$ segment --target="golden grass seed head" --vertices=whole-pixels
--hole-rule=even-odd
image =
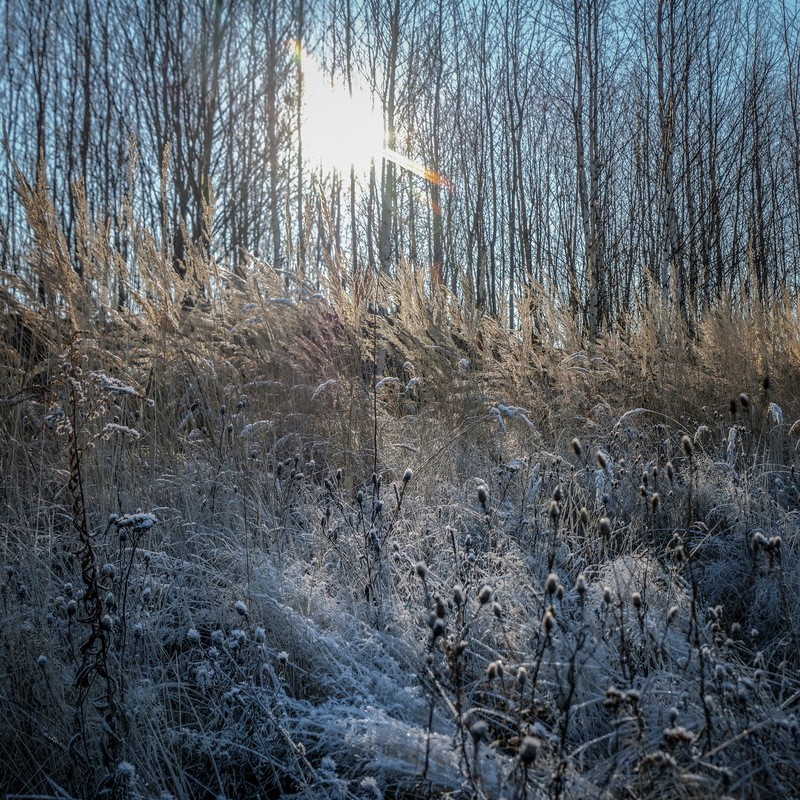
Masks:
[[[688,458],[692,458],[694,447],[691,438],[686,434],[684,434],[681,439],[680,442],[681,449]]]
[[[598,450],[595,455],[596,462],[601,469],[605,470],[608,465],[608,461],[606,455],[602,450]]]
[[[651,495],[650,500],[650,505],[651,511],[654,515],[657,512],[660,506],[661,499],[659,493],[656,492]]]
[[[580,458],[582,454],[582,445],[579,439],[576,437],[572,439],[571,444],[572,449],[575,455]]]
[[[668,479],[672,482],[674,478],[674,470],[673,465],[671,461],[667,461],[665,467],[666,474]]]

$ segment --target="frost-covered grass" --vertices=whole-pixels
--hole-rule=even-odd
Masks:
[[[121,318],[63,345],[43,326],[50,354],[37,363],[11,362],[4,375],[0,551],[0,786],[7,797],[244,798],[791,797],[800,779],[800,584],[798,523],[796,330],[784,319],[759,345],[740,341],[737,354],[725,349],[730,319],[707,320],[696,344],[657,345],[644,320],[635,336],[572,347],[564,320],[551,319],[558,342],[513,333],[446,298],[427,298],[412,276],[382,287],[387,314],[374,316],[354,298],[335,293],[275,305],[282,278],[265,273],[261,286],[233,293],[224,312],[194,309],[184,320],[168,309],[147,310],[164,324],[143,329]]]

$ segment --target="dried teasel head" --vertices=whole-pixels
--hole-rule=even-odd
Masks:
[[[478,601],[481,606],[487,604],[491,600],[493,593],[492,587],[488,585],[483,585],[478,594]]]

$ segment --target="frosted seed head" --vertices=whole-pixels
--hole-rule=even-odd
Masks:
[[[427,567],[424,561],[418,561],[416,564],[415,569],[417,576],[424,581],[426,579],[428,572]]]
[[[446,612],[446,608],[444,602],[438,594],[435,598],[435,612],[437,617],[441,619],[445,617]]]
[[[485,739],[487,734],[488,728],[487,724],[482,720],[475,720],[469,727],[469,732],[475,746]]]
[[[545,592],[550,595],[554,595],[556,591],[559,584],[559,580],[556,573],[551,572],[547,577],[545,583]]]
[[[488,493],[487,488],[485,484],[480,484],[477,489],[477,497],[480,504],[485,508],[486,508],[488,501]]]
[[[761,531],[756,531],[753,535],[751,542],[751,548],[754,550],[768,546],[768,541],[764,535]]]
[[[488,585],[483,585],[478,594],[478,603],[482,606],[489,602],[492,597],[493,591],[492,587]]]
[[[461,585],[457,584],[453,589],[453,601],[457,607],[462,607],[464,600],[463,593],[463,589]]]
[[[520,762],[526,767],[533,763],[535,761],[539,748],[539,740],[531,736],[525,736],[520,744],[519,753]]]
[[[117,764],[116,771],[116,777],[122,782],[129,782],[133,780],[136,774],[135,767],[130,763],[126,761],[121,761]]]
[[[685,455],[689,458],[691,458],[693,454],[693,444],[691,438],[685,434],[681,439],[681,448]]]
[[[611,533],[611,521],[609,517],[605,516],[600,519],[599,524],[599,531],[601,536],[605,538],[609,537]]]
[[[516,679],[521,691],[526,684],[528,675],[525,666],[520,666],[517,671]]]
[[[459,609],[464,603],[464,591],[459,582],[453,588],[453,601],[456,605]]]
[[[413,475],[412,469],[408,468],[404,471],[403,478],[403,483],[408,485]]]
[[[552,605],[547,611],[543,617],[542,626],[544,631],[546,635],[550,635],[554,629],[555,625],[555,617]]]
[[[604,470],[608,467],[608,460],[606,455],[603,451],[599,450],[595,454],[596,461],[599,467]]]
[[[582,454],[582,445],[579,439],[576,437],[571,440],[571,446],[574,453],[579,458]]]

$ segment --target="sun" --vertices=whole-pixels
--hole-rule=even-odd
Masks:
[[[359,175],[366,175],[372,162],[384,156],[384,128],[382,116],[376,108],[368,91],[361,87],[353,86],[352,93],[343,86],[334,84],[322,71],[317,62],[303,49],[300,55],[303,74],[303,144],[304,154],[309,164],[320,167],[324,171],[336,171],[342,174],[348,174],[352,166]]]

